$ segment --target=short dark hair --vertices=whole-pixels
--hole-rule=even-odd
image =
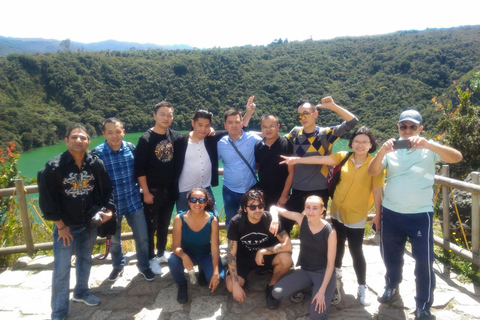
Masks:
[[[170,108],[173,110],[173,107],[171,103],[165,100],[162,101],[158,103],[154,106],[154,113],[156,114],[159,108],[163,107]]]
[[[224,122],[226,122],[229,115],[230,116],[234,116],[239,115],[240,117],[240,119],[242,119],[242,115],[240,111],[236,109],[232,108],[225,111],[224,116]]]
[[[198,191],[203,193],[205,195],[206,201],[207,206],[206,204],[205,210],[208,211],[213,212],[214,210],[214,206],[213,199],[211,195],[208,191],[207,189],[200,187],[197,187],[193,188],[188,192],[186,197],[188,202],[188,200],[191,196],[193,193]]]
[[[301,98],[301,99],[298,100],[296,106],[297,109],[307,103],[309,103],[311,106],[312,112],[316,111],[316,105],[313,101],[306,99]]]
[[[122,129],[124,128],[123,124],[118,118],[112,117],[111,118],[107,118],[102,124],[102,132],[105,132],[106,128],[106,124],[109,123],[117,124],[118,123],[120,124]]]
[[[198,110],[194,113],[193,120],[193,121],[197,121],[199,118],[208,119],[210,122],[211,124],[213,115],[211,112],[204,110]]]
[[[263,120],[268,118],[272,117],[278,122],[276,123],[280,123],[280,122],[278,118],[275,114],[271,113],[268,113],[266,114],[261,117],[260,124],[261,124]]]
[[[258,201],[260,205],[261,204],[265,204],[264,195],[262,191],[254,189],[250,189],[242,196],[241,201],[241,210],[244,214],[245,213],[247,212],[246,207],[248,206],[248,202],[251,201]]]
[[[86,128],[81,124],[75,124],[75,125],[68,129],[65,135],[65,138],[68,139],[72,131],[76,129],[79,129],[83,131],[87,134],[87,139],[90,140],[90,137]]]
[[[354,138],[359,135],[363,134],[368,136],[370,140],[371,145],[372,145],[370,149],[369,148],[368,153],[372,153],[376,151],[378,144],[372,132],[368,127],[364,126],[363,126],[355,130],[355,131],[350,138],[348,146],[351,150],[352,148],[352,143]]]

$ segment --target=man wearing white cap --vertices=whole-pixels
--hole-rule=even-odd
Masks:
[[[382,208],[381,233],[381,251],[386,269],[385,278],[386,282],[385,291],[377,296],[380,302],[389,302],[398,291],[399,284],[402,280],[403,256],[407,237],[412,245],[412,255],[415,260],[416,294],[416,302],[415,319],[432,319],[430,309],[433,302],[433,294],[435,286],[435,277],[433,269],[433,232],[432,227],[433,205],[433,187],[435,172],[435,163],[441,160],[448,163],[456,163],[462,160],[462,154],[453,148],[445,146],[419,136],[423,129],[423,118],[417,110],[406,110],[401,114],[397,125],[400,137],[398,140],[393,138],[385,142],[382,147],[369,165],[369,174],[375,176],[386,168],[386,183]]]

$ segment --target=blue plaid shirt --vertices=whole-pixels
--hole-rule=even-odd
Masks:
[[[118,151],[114,151],[106,142],[96,147],[92,152],[98,155],[103,161],[112,183],[114,191],[114,202],[116,206],[118,216],[122,216],[126,214],[132,214],[138,211],[142,208],[142,203],[140,195],[138,183],[134,171],[134,155],[127,142],[123,141],[122,146]]]

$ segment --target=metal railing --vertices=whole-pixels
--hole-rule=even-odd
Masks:
[[[434,235],[434,240],[435,244],[448,251],[480,267],[480,183],[480,172],[472,172],[472,183],[465,182],[449,178],[449,166],[445,164],[442,168],[442,175],[435,175],[435,184],[442,186],[443,216],[443,238]],[[471,252],[449,241],[450,229],[449,203],[450,197],[450,188],[453,188],[471,193],[472,197],[471,218]],[[0,255],[5,255],[21,253],[26,253],[31,257],[35,251],[44,250],[53,250],[53,242],[35,244],[33,240],[27,206],[26,196],[25,191],[29,194],[38,193],[38,186],[23,186],[23,180],[19,179],[15,181],[15,188],[0,189],[0,197],[11,196],[16,193],[22,225],[24,233],[25,245],[13,246],[0,248]],[[129,240],[133,239],[132,231],[121,235],[121,240]],[[101,243],[105,240],[99,238],[96,243]],[[224,223],[220,223],[220,228],[225,228]],[[223,170],[218,169],[222,175]],[[172,228],[171,226],[168,231],[171,232]]]

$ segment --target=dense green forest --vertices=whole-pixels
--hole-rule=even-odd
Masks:
[[[336,102],[355,113],[362,124],[370,126],[381,139],[396,135],[395,124],[399,114],[404,108],[418,108],[426,119],[426,129],[435,134],[440,117],[431,100],[435,96],[446,95],[455,100],[454,82],[467,84],[473,72],[480,70],[480,26],[412,32],[399,32],[382,36],[343,38],[326,41],[310,41],[292,42],[277,40],[266,46],[248,46],[225,49],[191,50],[104,51],[100,52],[63,52],[37,55],[15,54],[0,58],[0,146],[12,140],[23,150],[55,143],[62,138],[67,127],[76,122],[84,123],[91,131],[100,134],[102,121],[107,117],[116,116],[124,120],[128,132],[144,131],[153,125],[152,111],[154,104],[166,98],[175,106],[174,129],[188,129],[191,117],[196,109],[208,109],[214,113],[214,126],[223,127],[222,113],[229,107],[243,108],[249,95],[256,95],[257,111],[249,127],[258,129],[260,116],[267,112],[276,113],[282,121],[283,132],[297,125],[294,105],[299,98],[308,98],[319,102],[322,96],[331,95]],[[338,124],[341,118],[329,111],[320,110],[320,125]]]

